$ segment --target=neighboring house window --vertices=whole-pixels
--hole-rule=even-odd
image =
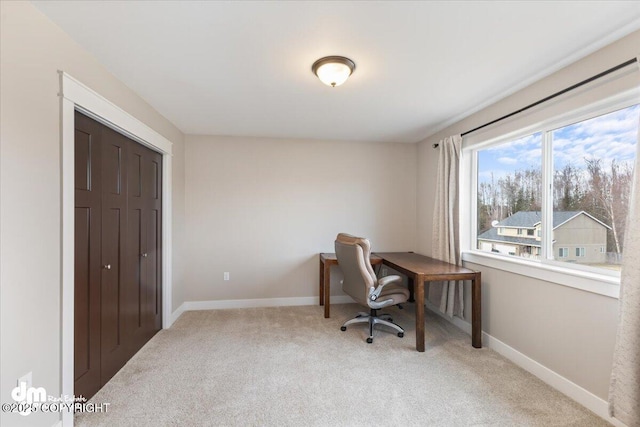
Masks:
[[[488,243],[504,242],[518,248],[513,253],[546,263],[561,260],[566,267],[583,269],[610,275],[612,270],[619,270],[624,251],[624,238],[636,151],[640,105],[627,102],[623,108],[605,110],[605,114],[594,112],[589,118],[579,121],[567,119],[563,123],[555,119],[539,125],[539,131],[512,138],[497,138],[491,142],[469,150],[475,157],[475,187],[477,191],[475,223],[476,248],[483,250],[492,246]],[[532,243],[514,235],[498,233],[496,227],[517,228],[517,236],[538,234],[540,247],[530,254],[522,248]],[[569,247],[575,247],[577,260],[569,257]],[[586,244],[600,247],[599,251],[586,251]]]

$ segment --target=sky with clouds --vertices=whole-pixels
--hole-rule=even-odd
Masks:
[[[602,159],[604,165],[609,165],[612,160],[619,162],[628,162],[632,165],[635,158],[640,114],[640,104],[554,130],[553,134],[554,168],[559,170],[569,163],[580,168],[585,168],[585,159]],[[541,167],[542,134],[538,133],[482,150],[478,152],[478,182],[489,182],[492,174],[495,180],[515,171]]]

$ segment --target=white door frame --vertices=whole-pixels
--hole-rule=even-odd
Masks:
[[[74,212],[75,208],[74,201],[75,184],[74,179],[74,163],[75,109],[140,143],[161,153],[163,160],[162,187],[162,293],[163,307],[162,320],[163,328],[167,328],[171,325],[172,291],[172,227],[171,199],[172,153],[172,143],[161,135],[134,117],[64,72],[59,70],[60,79],[61,123],[61,217],[62,221],[61,236],[61,264],[62,278],[61,301],[62,324],[61,331],[61,394],[69,399],[74,393]],[[62,426],[73,427],[73,412],[62,411]]]

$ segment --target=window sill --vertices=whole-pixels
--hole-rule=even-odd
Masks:
[[[616,276],[586,272],[563,267],[524,259],[512,258],[476,251],[464,251],[462,255],[462,260],[468,262],[550,282],[613,298],[619,298],[620,285],[620,278]]]

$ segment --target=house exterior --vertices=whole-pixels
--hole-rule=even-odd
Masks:
[[[612,228],[584,211],[554,211],[553,216],[553,255],[556,260],[584,264],[597,264],[606,262],[607,231]],[[491,252],[536,259],[541,256],[541,211],[520,211],[499,222],[492,228],[478,235],[477,247],[481,250]]]

